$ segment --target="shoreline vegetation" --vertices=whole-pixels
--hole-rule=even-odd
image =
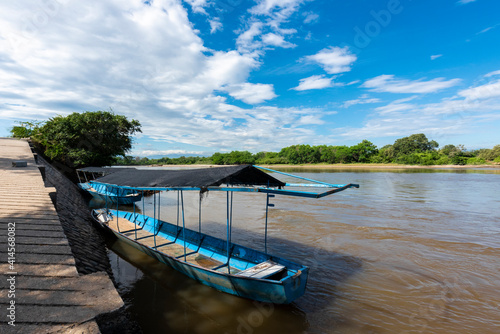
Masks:
[[[425,134],[415,134],[408,137],[398,139],[391,145],[387,145],[379,149],[367,139],[353,146],[340,146],[324,145],[312,146],[303,144],[286,147],[277,152],[260,152],[254,154],[248,151],[233,151],[229,153],[215,153],[209,157],[192,156],[175,158],[166,157],[155,159],[128,156],[117,158],[116,165],[227,165],[250,164],[277,167],[293,167],[305,165],[311,168],[419,168],[423,167],[434,168],[454,168],[458,166],[488,167],[500,165],[500,144],[490,149],[467,150],[463,145],[446,145],[441,148],[435,140],[428,140]]]
[[[288,164],[276,164],[270,165],[262,164],[258,166],[274,169],[286,169],[290,168],[307,169],[500,169],[500,164],[468,165],[412,165],[373,163],[366,163],[364,164],[300,164],[296,165]],[[144,167],[187,167],[212,168],[221,167],[225,165],[205,164],[154,164],[150,165],[144,165]]]

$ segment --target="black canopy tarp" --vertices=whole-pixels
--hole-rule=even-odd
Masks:
[[[159,170],[138,169],[122,170],[99,178],[92,182],[138,188],[159,188],[182,187],[195,187],[204,189],[211,186],[218,186],[227,184],[232,185],[240,185],[251,186],[258,185],[262,186],[279,187],[285,186],[285,183],[275,178],[251,165],[239,165],[241,166],[218,167],[194,169],[169,170],[165,169]]]

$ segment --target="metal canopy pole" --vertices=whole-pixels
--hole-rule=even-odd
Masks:
[[[201,247],[201,242],[202,238],[201,231],[201,210],[202,198],[202,194],[200,190],[199,197],[199,247]]]
[[[145,198],[144,189],[142,192],[142,207],[143,223],[143,229],[145,226],[146,221],[145,210]]]
[[[108,207],[108,196],[107,187],[108,187],[106,184],[105,189],[106,189],[105,191],[106,207],[106,212],[108,215],[109,210]]]
[[[232,230],[233,212],[233,192],[231,192],[231,196],[230,213],[230,220],[229,237],[230,243],[232,243]]]
[[[156,213],[156,192],[154,192],[153,195],[153,201],[154,215],[153,220],[154,218],[153,234],[154,242],[154,246],[156,249],[156,228],[157,224]]]
[[[133,203],[133,210],[134,218],[134,222],[133,222],[135,226],[135,240],[137,240],[137,226],[136,219],[137,221],[136,212],[136,205],[137,204]]]
[[[178,195],[177,198],[177,227],[179,227],[179,210],[180,198],[180,194],[181,190],[178,190],[177,195]]]
[[[186,262],[186,246],[185,229],[185,219],[184,210],[183,193],[181,189],[180,193],[182,209],[182,215],[183,231],[183,235],[184,253],[184,262]]]
[[[161,191],[159,191],[158,194],[158,220],[161,221]],[[161,225],[159,224],[157,233],[155,234],[158,234],[160,230]]]
[[[265,228],[265,252],[267,255],[267,243],[268,225],[268,208],[270,207],[274,207],[274,204],[269,203],[269,198],[275,197],[275,195],[267,193],[266,204],[266,209]]]
[[[120,234],[121,232],[120,233],[119,222],[119,214],[118,216],[119,205],[118,196],[116,199],[116,205],[117,203],[116,209],[116,213],[117,225],[117,229]]]
[[[227,260],[228,274],[230,274],[230,226],[230,219],[232,212],[232,196],[231,199],[231,210],[230,207],[229,192],[226,192],[226,203],[227,211],[226,209],[227,217]]]

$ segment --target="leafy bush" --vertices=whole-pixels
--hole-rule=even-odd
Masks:
[[[288,164],[288,160],[284,157],[280,157],[278,152],[261,152],[256,155],[256,159],[255,162],[257,164],[263,164],[267,165],[274,164]]]
[[[383,157],[379,155],[376,155],[371,157],[369,162],[372,163],[385,163],[384,159]]]
[[[486,163],[486,161],[484,159],[476,157],[471,157],[473,158],[468,158],[466,162],[467,165],[481,165]]]
[[[35,135],[39,132],[39,130],[40,126],[44,123],[42,121],[38,121],[34,120],[36,121],[16,121],[15,123],[20,124],[18,125],[13,127],[10,131],[12,137],[15,138],[29,138]]]
[[[495,145],[488,156],[489,160],[494,160],[492,161],[499,162],[497,161],[500,157],[500,145]]]
[[[451,164],[451,163],[450,159],[446,156],[440,155],[439,159],[437,160],[436,160],[435,164],[438,165],[447,165]]]
[[[114,114],[110,112],[98,111],[94,112],[74,113],[64,117],[60,116],[49,119],[32,139],[46,156],[69,167],[76,168],[88,166],[101,166],[110,165],[115,162],[115,157],[119,155],[123,156],[132,148],[132,135],[137,132],[141,132],[139,122],[135,120],[130,121],[124,116]]]
[[[220,165],[246,164],[253,164],[255,161],[255,157],[250,152],[246,151],[233,151],[230,153],[214,153],[211,159],[213,164]]]

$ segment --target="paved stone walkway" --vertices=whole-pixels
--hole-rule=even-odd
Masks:
[[[116,310],[124,305],[106,272],[97,272],[82,276],[78,273],[72,253],[53,204],[48,194],[56,189],[46,188],[27,142],[11,139],[0,139],[0,333],[99,333],[99,328],[94,320],[96,316]],[[13,160],[23,160],[28,162],[28,167],[12,167]]]

